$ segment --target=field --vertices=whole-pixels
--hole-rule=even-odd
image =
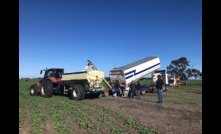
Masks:
[[[29,96],[29,91],[27,90],[30,85],[36,82],[36,80],[31,80],[27,81],[23,80],[19,80],[19,134],[55,134],[60,133],[67,134],[71,133],[72,134],[153,134],[157,133],[166,134],[181,134],[185,133],[190,134],[202,134],[202,80],[190,80],[187,85],[176,88],[169,91],[163,92],[163,104],[157,104],[157,93],[147,93],[141,96],[141,99],[133,99],[118,97],[112,97],[112,96],[97,98],[87,98],[82,101],[77,101],[71,100],[67,97],[63,96],[54,96],[51,98],[45,98],[38,96]],[[141,83],[145,83],[145,81],[141,81]]]

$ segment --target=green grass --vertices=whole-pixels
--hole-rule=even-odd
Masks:
[[[28,132],[26,133],[47,133],[45,126],[51,124],[54,133],[74,133],[78,129],[78,133],[86,131],[90,133],[99,133],[99,129],[108,128],[109,133],[115,134],[126,133],[129,128],[141,134],[145,134],[158,133],[157,131],[147,128],[132,118],[130,118],[120,113],[113,112],[112,110],[92,103],[81,101],[75,101],[63,96],[54,96],[51,98],[45,98],[38,96],[30,96],[28,88],[39,80],[31,80],[27,81],[23,80],[19,80],[19,128],[26,128]],[[202,107],[202,80],[189,80],[187,85],[182,85],[179,87],[173,88],[172,90],[163,92],[163,99],[164,103],[171,104],[176,104],[187,105],[200,108]],[[157,93],[147,93],[142,96],[142,100],[146,101],[150,101],[157,102]],[[143,84],[149,84],[151,80],[147,79],[148,80],[141,80],[140,83]],[[118,128],[118,122],[124,122],[124,128]],[[96,121],[96,125],[90,122],[91,119]],[[29,126],[25,126],[25,122],[28,122]],[[80,128],[76,128],[77,125]]]
[[[202,107],[202,80],[189,80],[187,84],[186,85],[182,85],[179,87],[173,88],[169,91],[164,91],[163,94],[163,99],[164,103],[181,104],[185,105],[189,105],[198,107]],[[147,93],[147,94],[143,96],[145,100],[150,101],[157,101],[156,93]]]
[[[23,80],[19,80],[19,128],[27,131],[24,133],[32,133],[36,134],[47,133],[50,131],[50,133],[83,133],[86,131],[89,133],[101,133],[98,131],[104,128],[110,131],[106,133],[125,133],[129,130],[135,131],[139,133],[143,133],[146,131],[151,131],[153,129],[147,128],[138,122],[133,119],[119,113],[114,112],[110,109],[92,103],[81,101],[75,101],[63,96],[54,96],[50,98],[46,98],[38,96],[30,96],[28,88],[39,80],[31,80],[27,81]],[[124,128],[119,128],[119,122],[124,122]],[[158,132],[154,130],[154,133],[158,133]],[[90,121],[93,120],[93,122]]]

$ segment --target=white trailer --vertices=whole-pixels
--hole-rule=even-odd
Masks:
[[[156,77],[159,75],[161,75],[161,77],[165,84],[163,87],[163,91],[167,91],[170,90],[170,86],[168,78],[168,75],[166,70],[157,70],[153,72],[152,73],[152,83],[155,83],[156,82],[158,78]]]
[[[156,82],[158,78],[156,77],[159,75],[161,75],[162,79],[167,86],[168,82],[168,75],[166,71],[167,70],[157,70],[153,72],[152,75],[152,82],[155,83]]]
[[[160,60],[158,56],[151,56],[131,63],[123,66],[121,67],[115,68],[109,71],[110,82],[111,82],[113,87],[114,84],[113,83],[115,83],[117,81],[127,89],[131,81],[137,81],[144,77],[145,76],[151,73],[160,68]]]

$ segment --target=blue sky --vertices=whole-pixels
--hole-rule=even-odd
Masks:
[[[181,57],[185,57],[190,61],[190,65],[197,69],[202,70],[202,0],[63,0],[19,0],[19,77],[27,77],[32,78],[37,77],[41,77],[40,72],[41,69],[55,67],[64,68],[66,72],[75,72],[83,70],[87,63],[87,60],[91,60],[99,70],[104,72],[107,77],[109,76],[109,71],[115,67],[119,67],[138,60],[151,56],[159,56],[161,63],[160,69],[165,69],[172,61]]]

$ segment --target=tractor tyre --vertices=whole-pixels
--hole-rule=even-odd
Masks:
[[[73,85],[72,86],[72,90],[70,90],[70,99],[79,100],[83,100],[85,97],[85,92],[83,86],[79,84],[75,84]]]
[[[38,94],[36,89],[36,85],[34,84],[30,87],[29,91],[30,89],[30,96],[36,96]]]
[[[53,86],[51,81],[47,80],[46,80],[43,85],[41,89],[41,96],[47,98],[48,98],[52,97],[53,93]]]

